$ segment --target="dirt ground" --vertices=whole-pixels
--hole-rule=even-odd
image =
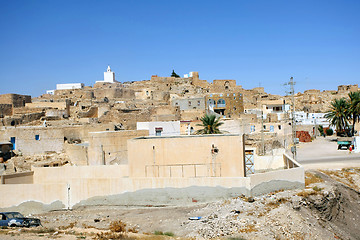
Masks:
[[[0,238],[5,240],[20,239],[28,240],[33,239],[360,239],[360,195],[359,191],[360,181],[360,168],[355,168],[337,170],[306,171],[306,188],[302,190],[287,190],[252,198],[241,196],[225,200],[188,206],[158,207],[135,207],[101,206],[83,207],[69,211],[55,211],[32,216],[42,219],[43,227],[27,229],[0,229]],[[127,225],[120,231],[139,233],[124,233],[120,236],[109,230],[111,224],[119,220]],[[197,220],[190,220],[191,217],[201,217]]]

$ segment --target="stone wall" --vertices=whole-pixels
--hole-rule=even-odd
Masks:
[[[89,138],[88,159],[89,165],[101,165],[124,164],[128,164],[128,157],[127,140],[133,138],[141,136],[146,136],[150,133],[148,130],[122,130],[120,131],[113,131],[93,132],[89,133]]]
[[[13,109],[12,104],[0,104],[0,117],[9,116],[11,116],[13,113]]]
[[[30,103],[31,101],[31,96],[27,95],[11,94],[3,94],[1,95],[0,96],[0,104],[12,104],[14,108],[15,107],[24,107],[26,103]]]
[[[15,149],[21,152],[26,155],[40,154],[49,151],[61,152],[63,148],[64,138],[62,129],[53,128],[35,127],[17,127],[15,128],[9,128],[5,130],[7,131],[2,131],[0,137],[1,141],[10,141],[13,137],[15,140]]]

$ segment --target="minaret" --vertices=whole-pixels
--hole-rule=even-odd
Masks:
[[[115,74],[116,73],[112,72],[111,71],[110,65],[109,67],[108,65],[107,72],[104,72],[104,82],[109,82],[113,83],[116,82],[115,78]]]

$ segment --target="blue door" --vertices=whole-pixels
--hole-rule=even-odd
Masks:
[[[15,144],[15,137],[11,137],[10,142],[11,142],[13,146],[12,145],[12,150],[15,150],[16,149]]]

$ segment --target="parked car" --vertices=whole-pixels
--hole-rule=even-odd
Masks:
[[[17,227],[34,227],[42,225],[40,219],[34,218],[25,218],[21,213],[17,212],[0,212],[0,226]]]

